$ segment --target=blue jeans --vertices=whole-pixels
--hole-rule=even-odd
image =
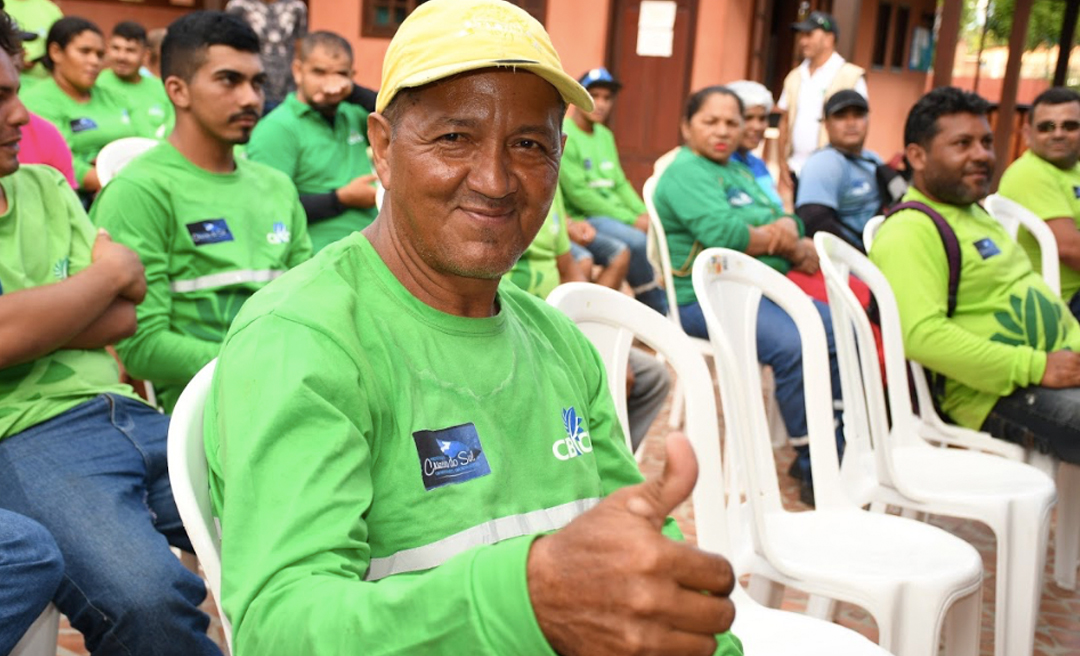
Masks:
[[[8,654],[52,598],[62,578],[64,567],[62,556],[52,537],[44,527],[30,519],[14,513],[0,510],[0,654]]]
[[[666,296],[663,290],[658,287],[653,268],[647,257],[647,234],[614,218],[598,216],[588,218],[588,222],[596,229],[597,235],[616,240],[624,244],[630,249],[631,257],[627,275],[627,281],[633,289],[637,300],[665,315],[668,311]]]
[[[591,258],[595,264],[603,267],[609,265],[611,260],[627,249],[625,244],[615,239],[597,233],[589,246],[584,246],[571,242],[571,251],[574,261],[578,262],[586,258]]]
[[[53,601],[84,636],[87,649],[97,656],[110,654],[168,656],[221,655],[219,648],[205,635],[210,619],[197,607],[207,595],[202,580],[187,570],[170,550],[170,545],[191,550],[172,497],[166,458],[167,417],[134,399],[103,394],[60,415],[0,441],[0,506],[37,520],[51,532],[65,560],[65,575]]]
[[[773,370],[776,400],[788,433],[796,446],[797,456],[805,480],[809,480],[810,468],[809,450],[804,438],[808,435],[806,416],[800,335],[794,322],[787,313],[769,299],[763,297],[758,310],[756,341],[759,362],[770,366]],[[842,398],[831,315],[828,305],[816,299],[812,301],[822,318],[827,339],[834,410],[837,419],[836,436],[839,455],[843,453],[843,435],[839,423],[840,415],[835,405]],[[692,336],[707,338],[708,334],[704,315],[699,303],[695,302],[678,306],[683,329]]]
[[[997,400],[981,429],[996,437],[1047,453],[1052,454],[1061,460],[1074,464],[1080,464],[1080,388],[1068,388],[1060,389],[1032,386],[1015,390],[1012,394]]]

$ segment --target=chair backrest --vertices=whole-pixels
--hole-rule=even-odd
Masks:
[[[649,217],[649,227],[650,257],[658,266],[663,282],[669,309],[668,318],[682,329],[674,286],[670,253],[664,228],[655,208],[654,197],[660,174],[656,173],[645,181],[643,188],[643,197]]]
[[[873,217],[865,224],[862,235],[863,239],[864,249],[869,252],[873,240],[885,219],[885,215],[877,215]]]
[[[1060,265],[1056,238],[1047,224],[1024,206],[999,194],[992,194],[985,199],[985,206],[990,215],[996,220],[1016,239],[1021,225],[1032,234],[1039,246],[1041,257],[1041,272],[1048,285],[1054,293],[1060,295]]]
[[[699,475],[692,497],[698,545],[712,552],[729,554],[731,546],[729,536],[730,522],[724,501],[725,493],[717,412],[710,375],[703,356],[688,336],[658,313],[630,297],[605,287],[589,283],[567,283],[554,289],[547,300],[577,324],[598,349],[609,373],[608,382],[619,409],[625,416],[625,378],[612,378],[610,372],[620,366],[624,372],[631,342],[636,338],[658,352],[671,365],[685,390],[685,432],[694,449],[699,464]]]
[[[137,156],[159,144],[159,140],[141,137],[127,137],[110,142],[100,150],[96,160],[96,169],[100,184],[103,187],[125,166]]]
[[[905,492],[906,485],[898,478],[889,447],[917,440],[917,420],[913,414],[907,381],[907,372],[897,305],[888,281],[866,256],[834,235],[818,232],[814,239],[827,289],[843,389],[845,435],[846,439],[845,458],[852,462],[859,449],[872,449],[876,480]],[[867,284],[876,300],[880,315],[888,390],[886,394],[870,319],[847,283],[850,274]],[[849,427],[849,417],[854,425]]]
[[[756,332],[759,305],[763,296],[776,304],[790,316],[798,329],[802,352],[806,416],[814,474],[815,499],[818,509],[853,507],[840,490],[839,463],[833,429],[832,398],[826,337],[821,318],[809,297],[786,277],[754,258],[731,249],[711,248],[702,252],[694,262],[693,281],[697,298],[703,309],[714,351],[727,434],[734,439],[735,453],[748,489],[748,499],[754,519],[752,525],[756,551],[767,555],[771,549],[765,535],[765,514],[782,511],[774,457],[770,441],[763,401],[760,394],[732,394],[741,389],[760,390],[760,369],[757,361]]]
[[[232,634],[231,625],[221,606],[221,535],[212,510],[204,438],[204,413],[216,362],[216,358],[201,369],[182,392],[173,411],[168,434],[167,454],[170,478],[173,494],[180,516],[203,569],[215,601],[230,649]]]

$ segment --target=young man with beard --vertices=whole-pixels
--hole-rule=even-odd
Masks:
[[[1080,192],[1080,95],[1068,88],[1055,87],[1040,94],[1034,101],[1024,131],[1029,149],[1004,172],[999,185],[999,193],[1023,205],[1044,221],[1054,234],[1061,263],[1061,293],[1075,317],[1080,315]],[[1037,271],[1041,271],[1041,256],[1037,242],[1027,230],[1021,230],[1017,239],[1031,259]]]
[[[1071,463],[1080,463],[1080,325],[1032,266],[1024,251],[977,202],[989,193],[995,162],[992,135],[987,118],[988,102],[973,93],[949,87],[934,89],[916,103],[905,125],[905,154],[913,172],[912,185],[903,201],[917,201],[940,215],[956,239],[960,262],[950,263],[944,235],[924,210],[904,209],[890,216],[879,230],[869,256],[890,281],[899,308],[906,355],[942,378],[937,393],[940,408],[957,424],[1037,448]],[[959,279],[952,300],[949,279],[951,267],[959,267]]]
[[[347,40],[332,32],[320,31],[306,35],[300,42],[292,68],[297,91],[288,95],[282,105],[263,119],[256,127],[247,148],[248,158],[276,168],[290,177],[296,185],[307,216],[309,231],[315,251],[368,226],[376,218],[374,176],[367,152],[367,110],[345,101],[353,88],[353,51]]]
[[[161,81],[152,75],[144,75],[142,69],[149,49],[146,30],[140,25],[132,21],[124,21],[114,27],[107,45],[107,58],[108,68],[102,71],[97,80],[97,85],[108,89],[125,100],[133,121],[140,136],[155,138],[164,138],[174,122],[173,109]]]
[[[171,25],[163,44],[162,63],[165,85],[176,112],[176,126],[168,140],[128,164],[94,203],[91,215],[96,224],[108,229],[115,240],[137,251],[147,271],[147,300],[138,310],[139,329],[134,336],[119,343],[116,347],[130,375],[153,382],[164,407],[169,410],[192,375],[217,355],[221,341],[243,302],[262,286],[311,256],[305,216],[293,183],[282,173],[259,163],[234,159],[233,146],[247,142],[261,112],[265,76],[258,54],[258,36],[240,19],[222,12],[191,12]]]

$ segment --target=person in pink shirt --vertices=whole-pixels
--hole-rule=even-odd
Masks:
[[[72,153],[58,129],[46,120],[35,114],[29,112],[29,122],[21,127],[22,138],[19,147],[18,161],[22,164],[45,164],[51,166],[61,172],[72,187],[76,187],[73,165]]]

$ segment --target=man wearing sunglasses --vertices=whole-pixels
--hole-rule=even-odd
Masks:
[[[1005,171],[999,185],[999,193],[1021,204],[1047,223],[1056,237],[1061,265],[1061,293],[1075,317],[1080,315],[1080,233],[1080,163],[1080,94],[1068,88],[1054,87],[1043,92],[1034,101],[1024,133],[1029,149]],[[1041,263],[1038,245],[1030,232],[1022,230],[1018,236],[1019,243],[1028,254],[1037,271]]]

